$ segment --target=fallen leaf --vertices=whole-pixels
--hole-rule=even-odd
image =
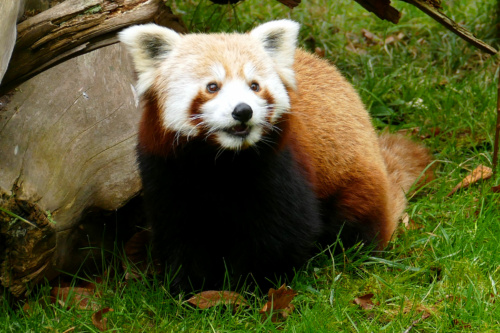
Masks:
[[[58,304],[65,307],[70,308],[74,306],[80,309],[90,309],[97,310],[99,306],[96,302],[90,300],[98,295],[95,294],[95,285],[89,283],[88,287],[56,286],[51,289],[51,295],[56,299]]]
[[[43,309],[45,309],[48,305],[56,303],[56,298],[52,296],[44,296],[40,298],[35,300],[30,300],[23,305],[22,309],[25,313],[30,314],[35,306],[38,305]]]
[[[365,310],[369,310],[374,308],[374,303],[373,305],[372,299],[374,296],[373,292],[359,297],[355,298],[353,302],[358,305],[363,309]]]
[[[480,180],[485,180],[490,178],[493,174],[492,169],[483,165],[480,165],[475,169],[458,184],[455,187],[451,192],[447,194],[448,198],[450,196],[460,189],[465,188],[479,181]]]
[[[92,322],[95,327],[101,331],[106,331],[107,329],[107,318],[103,317],[103,314],[114,311],[112,308],[106,307],[92,314]]]
[[[407,230],[408,229],[410,228],[410,219],[409,214],[405,212],[401,218],[401,221]]]
[[[385,39],[384,44],[390,44],[395,42],[400,41],[404,38],[404,34],[400,32],[399,34],[390,36]]]
[[[264,318],[267,318],[270,313],[272,313],[271,321],[276,322],[285,320],[295,309],[294,305],[290,303],[297,294],[297,292],[290,288],[287,288],[284,283],[280,288],[276,290],[271,288],[268,293],[268,301],[259,312],[263,315]]]
[[[143,230],[136,233],[127,241],[124,248],[126,257],[129,262],[122,261],[122,268],[126,271],[125,280],[141,280],[143,276],[149,273],[154,273],[154,267],[150,266],[148,260],[148,254],[147,249],[150,242],[151,234],[151,230]]]
[[[492,191],[495,193],[500,193],[500,185],[497,185],[492,187]]]
[[[380,38],[374,34],[369,31],[365,29],[361,29],[361,32],[363,36],[368,42],[372,44],[376,44],[380,43]]]
[[[462,330],[469,330],[473,327],[471,325],[463,321],[458,319],[454,319],[453,322],[454,326]]]
[[[201,309],[205,309],[216,306],[220,304],[228,305],[243,306],[248,306],[248,302],[239,294],[235,292],[227,291],[205,291],[188,298],[187,302]]]
[[[291,9],[292,9],[297,6],[301,3],[301,0],[277,0],[281,3],[285,5]]]
[[[315,50],[315,54],[320,57],[323,58],[325,57],[325,50],[319,47],[316,47]]]

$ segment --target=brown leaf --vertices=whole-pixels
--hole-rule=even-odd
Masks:
[[[411,219],[410,218],[409,214],[405,212],[400,219],[402,224],[404,225],[405,229],[409,230],[413,230],[422,229],[424,226],[415,222],[415,220]]]
[[[366,29],[361,29],[361,32],[363,36],[367,41],[368,42],[372,44],[378,44],[381,42],[380,38]]]
[[[288,289],[284,283],[280,288],[276,290],[271,288],[268,293],[268,301],[259,312],[266,318],[271,313],[273,313],[271,320],[272,322],[276,322],[284,320],[293,312],[295,308],[291,302],[298,293],[292,289]]]
[[[373,293],[371,293],[355,298],[353,302],[361,307],[362,309],[367,310],[373,309],[374,305],[373,301],[372,303],[372,297],[373,299],[374,295]]]
[[[493,174],[492,169],[483,165],[480,165],[475,169],[458,184],[455,187],[447,196],[449,197],[450,196],[460,189],[464,188],[479,181],[480,180],[485,180],[490,178]]]
[[[315,54],[320,57],[323,58],[325,57],[325,50],[319,47],[316,47],[315,50]]]
[[[97,303],[91,301],[91,298],[95,297],[95,285],[94,288],[74,287],[69,286],[67,287],[53,287],[51,291],[51,295],[56,298],[59,305],[65,306],[69,308],[75,306],[81,309],[97,309],[98,307]]]
[[[103,317],[103,314],[114,311],[112,308],[106,307],[92,314],[92,322],[95,327],[101,331],[106,331],[107,329],[107,321],[108,319]]]
[[[35,300],[30,300],[23,305],[22,309],[25,313],[29,314],[33,311],[33,307],[37,305],[41,306],[42,309],[45,309],[48,305],[56,303],[56,298],[52,296],[44,296],[40,298]]]
[[[301,0],[277,0],[281,3],[285,5],[291,9],[292,9],[297,6],[301,3]]]
[[[148,254],[147,249],[150,242],[151,232],[150,230],[142,230],[142,231],[135,233],[127,242],[124,248],[126,257],[129,262],[133,264],[132,266],[125,262],[122,262],[122,266],[125,271],[127,271],[125,278],[127,280],[140,280],[142,276],[146,275],[154,267],[150,267],[148,263]]]
[[[454,319],[453,321],[453,325],[458,328],[462,330],[469,330],[473,327],[470,324],[463,321],[459,319]]]
[[[243,306],[248,306],[248,302],[239,294],[235,292],[227,291],[205,291],[191,297],[187,302],[201,309],[205,309],[216,306],[220,304],[228,305]]]
[[[389,44],[402,40],[404,38],[404,34],[403,33],[399,33],[399,34],[390,36],[385,39],[384,44]]]
[[[495,193],[500,193],[500,185],[497,185],[492,187],[492,191]]]

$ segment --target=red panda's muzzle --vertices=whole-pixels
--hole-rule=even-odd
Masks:
[[[251,127],[244,123],[233,126],[233,127],[230,128],[225,130],[225,132],[234,136],[242,137],[243,138],[249,135],[251,130]]]
[[[225,131],[229,134],[243,138],[249,135],[251,128],[247,123],[253,116],[253,110],[248,104],[244,103],[239,103],[234,109],[231,115],[233,118],[241,123],[237,125],[233,126]]]

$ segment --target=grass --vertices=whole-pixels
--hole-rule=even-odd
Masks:
[[[263,320],[258,310],[267,302],[264,296],[246,291],[242,294],[252,305],[234,312],[223,306],[203,310],[195,309],[178,299],[170,296],[158,276],[140,281],[125,280],[125,271],[118,270],[96,285],[100,296],[93,299],[99,307],[109,307],[115,310],[105,315],[112,330],[126,332],[224,332],[245,331],[326,332],[434,332],[495,332],[500,331],[499,283],[500,279],[500,197],[491,191],[491,186],[500,183],[498,178],[473,185],[448,197],[449,191],[478,164],[491,165],[495,121],[497,68],[494,59],[473,48],[413,7],[400,2],[392,2],[403,14],[400,24],[396,25],[379,20],[351,0],[333,1],[321,0],[305,1],[292,11],[276,1],[259,2],[248,0],[233,7],[212,5],[209,1],[175,1],[170,4],[174,11],[182,16],[191,31],[247,31],[259,23],[278,18],[291,18],[301,23],[300,45],[313,52],[317,49],[336,65],[358,90],[379,129],[409,130],[433,151],[438,167],[436,180],[409,201],[408,216],[416,227],[408,230],[401,226],[397,238],[381,256],[343,254],[333,258],[328,252],[313,259],[297,275],[290,285],[299,293],[293,302],[296,309],[286,321],[278,324]],[[62,332],[73,327],[75,332],[99,332],[92,322],[92,311],[42,302],[50,292],[50,285],[44,284],[29,298],[30,310],[24,311],[9,303],[8,297],[0,298],[0,332]],[[499,45],[495,39],[496,1],[450,1],[442,1],[446,12],[488,43]],[[356,297],[372,293],[373,309],[364,309],[353,303]],[[363,37],[362,29],[366,29],[382,40],[392,36],[401,39],[388,45]],[[114,267],[119,267],[120,252],[116,250]]]

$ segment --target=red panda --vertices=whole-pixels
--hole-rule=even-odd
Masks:
[[[430,162],[430,155],[426,149],[404,138],[392,135],[377,137],[369,116],[355,90],[332,64],[295,47],[300,24],[289,20],[280,20],[262,24],[246,34],[194,34],[180,35],[169,29],[150,24],[127,28],[119,34],[119,40],[128,47],[138,75],[137,90],[144,110],[138,133],[137,158],[142,181],[146,212],[152,228],[154,252],[172,275],[171,287],[181,289],[220,288],[228,276],[231,283],[250,276],[260,285],[271,279],[290,275],[311,257],[318,243],[329,246],[339,237],[347,247],[359,241],[372,242],[381,250],[391,238],[406,204],[405,193]]]

